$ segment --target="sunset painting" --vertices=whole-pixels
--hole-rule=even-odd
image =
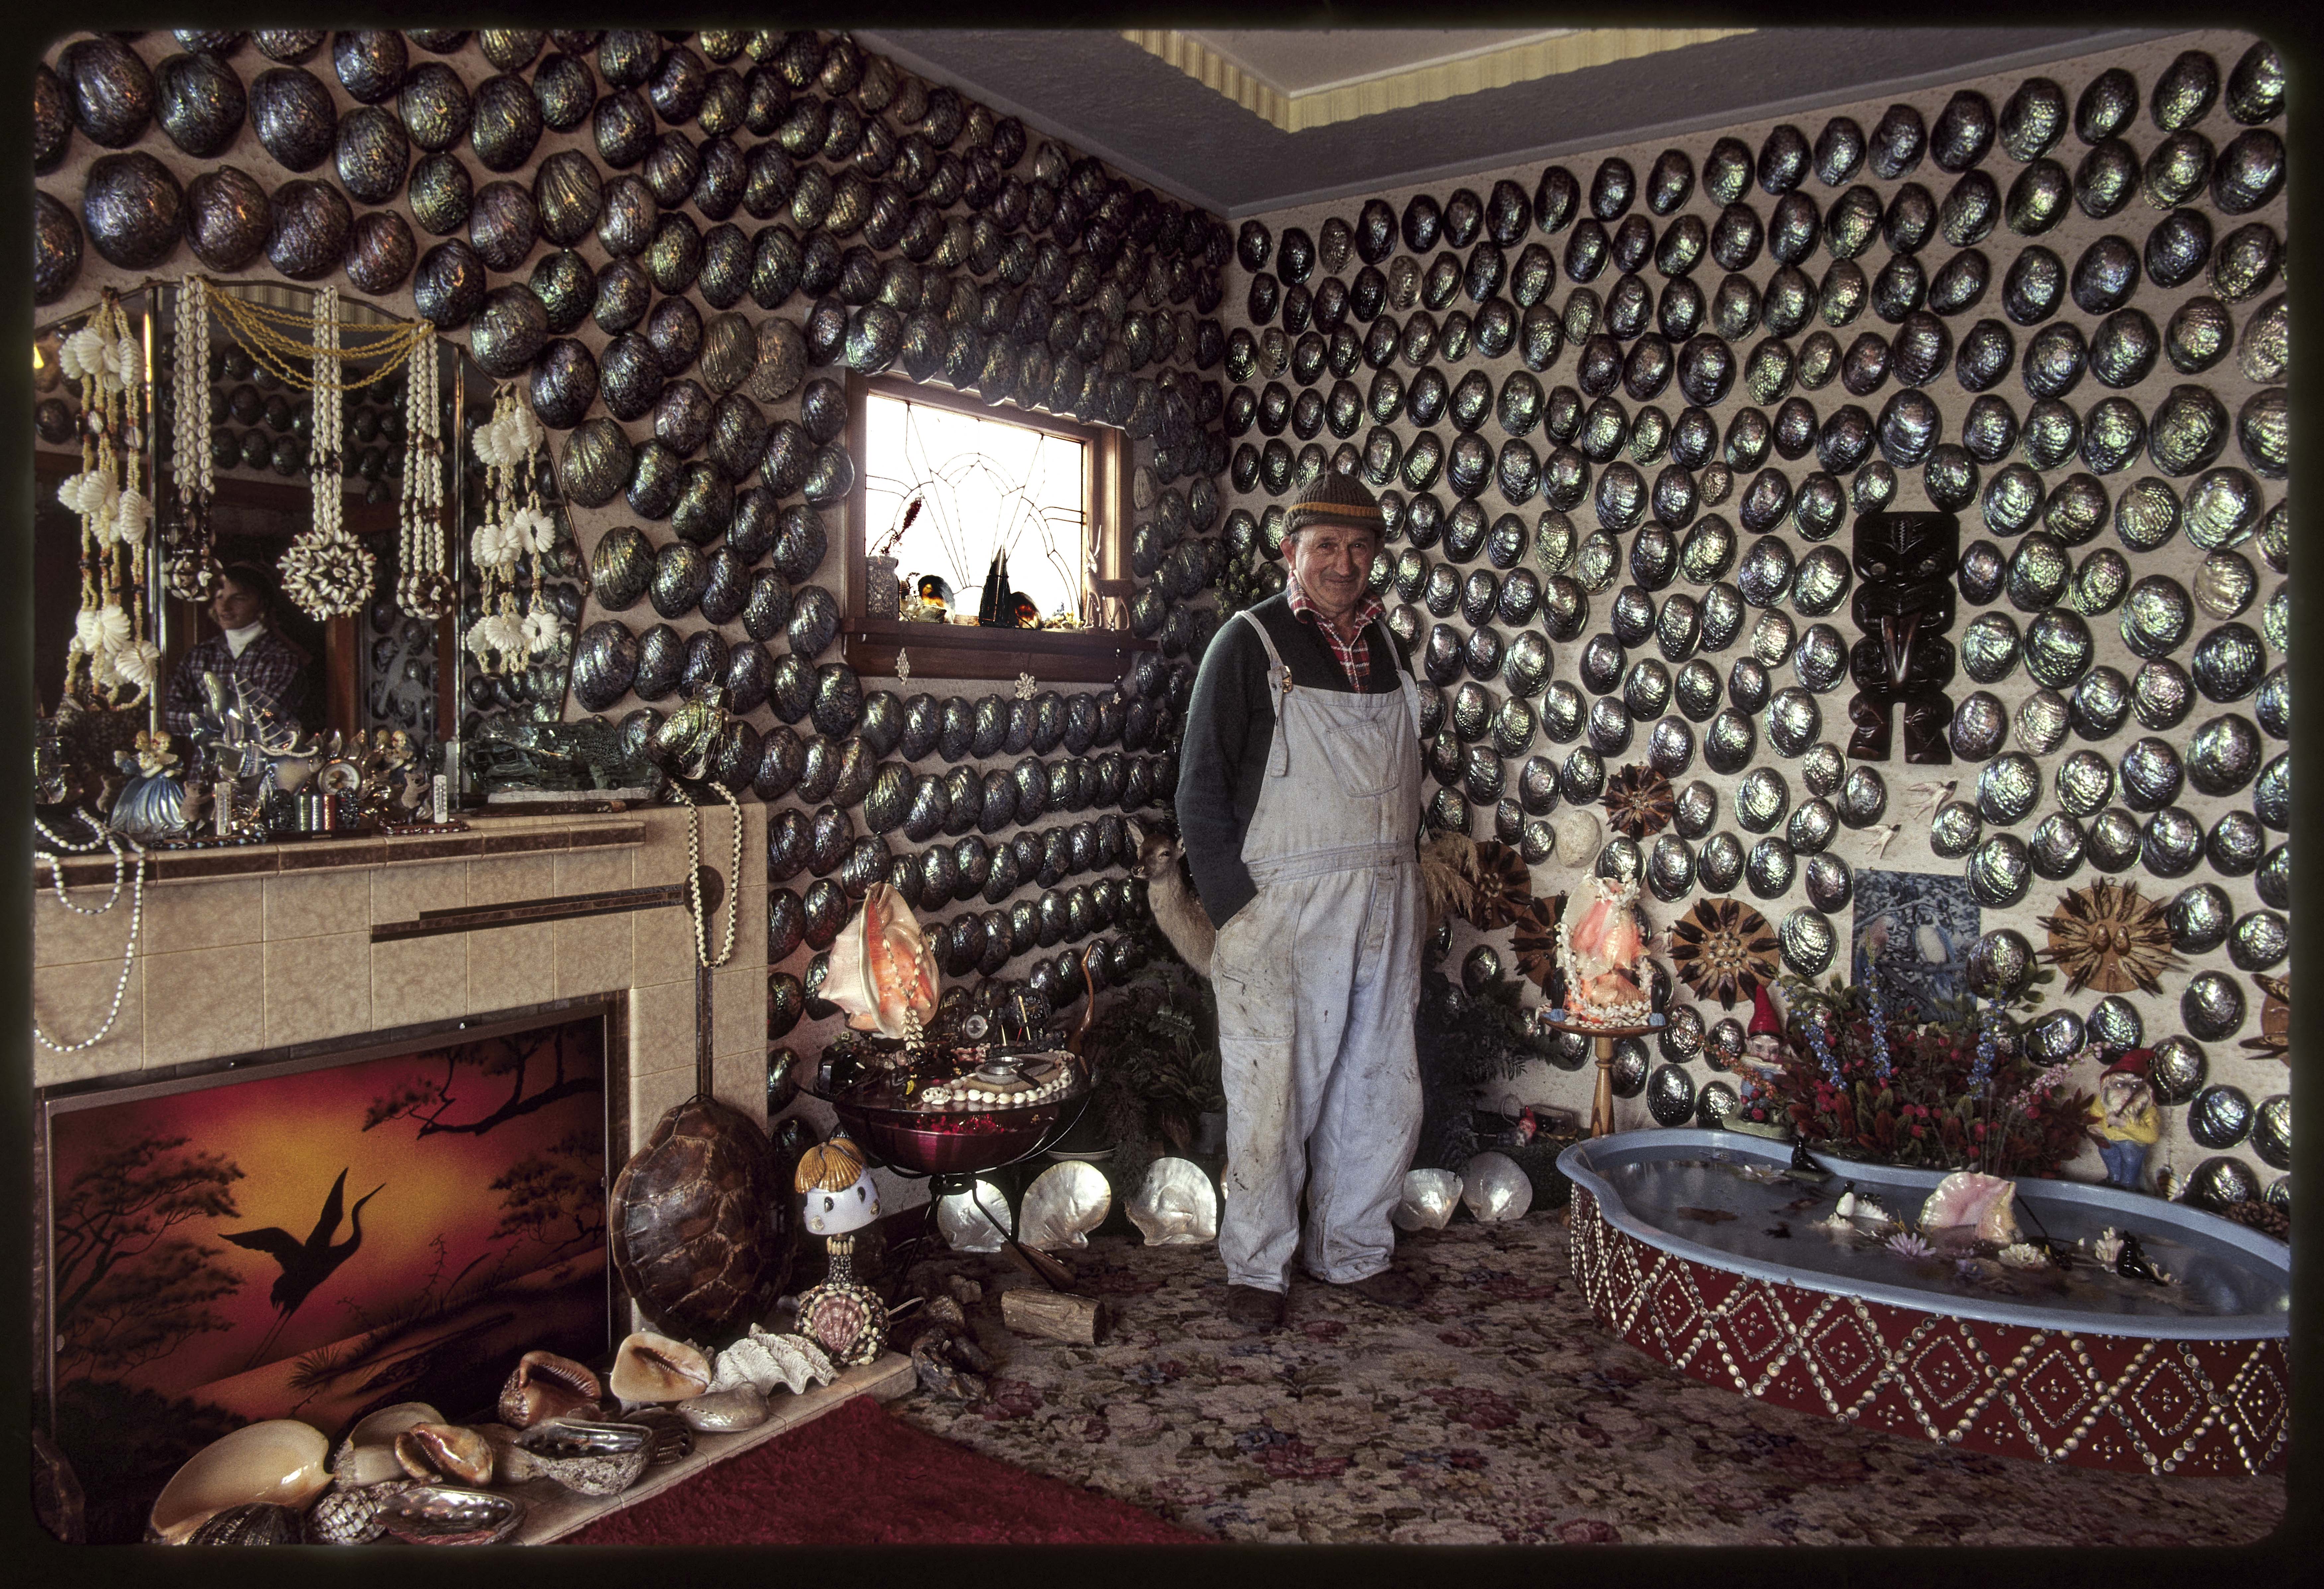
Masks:
[[[364,1412],[397,1401],[425,1400],[456,1420],[479,1413],[521,1353],[540,1347],[589,1360],[607,1350],[604,1017],[587,1017],[453,1045],[130,1099],[77,1098],[53,1106],[50,1125],[57,1436],[88,1493],[93,1526],[103,1492],[115,1492],[124,1527],[186,1455],[244,1422],[288,1416],[335,1435]]]

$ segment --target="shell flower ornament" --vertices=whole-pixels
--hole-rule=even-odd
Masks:
[[[802,1196],[807,1229],[825,1237],[829,1262],[826,1280],[800,1295],[798,1314],[799,1332],[840,1363],[855,1367],[878,1357],[886,1343],[887,1310],[876,1293],[854,1280],[852,1267],[853,1232],[871,1223],[881,1212],[878,1193],[858,1147],[842,1133],[802,1154],[795,1177],[795,1189]]]

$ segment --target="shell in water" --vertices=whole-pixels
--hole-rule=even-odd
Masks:
[[[627,1336],[619,1347],[610,1379],[610,1389],[625,1402],[676,1402],[687,1401],[710,1390],[714,1374],[709,1360],[696,1347],[654,1333],[641,1331]]]
[[[149,1540],[172,1545],[185,1543],[204,1522],[229,1508],[261,1502],[300,1509],[329,1485],[332,1477],[325,1463],[329,1446],[321,1432],[297,1419],[272,1419],[247,1425],[205,1447],[179,1469],[156,1500],[149,1515]]]
[[[1949,1174],[1930,1195],[1922,1210],[1919,1224],[1925,1230],[1972,1226],[1978,1238],[2012,1245],[2021,1238],[2012,1209],[2015,1193],[2014,1181],[1964,1170]]]
[[[497,1408],[502,1421],[521,1430],[549,1419],[568,1417],[601,1401],[604,1391],[597,1376],[582,1364],[543,1350],[526,1353],[502,1391]]]
[[[405,1472],[414,1479],[427,1481],[443,1476],[478,1485],[491,1483],[495,1467],[492,1445],[475,1429],[439,1422],[422,1422],[396,1437],[393,1452]]]

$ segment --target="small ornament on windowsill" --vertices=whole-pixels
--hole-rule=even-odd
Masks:
[[[899,682],[908,682],[910,676],[911,669],[908,650],[900,647],[898,651],[895,666],[895,675]]]
[[[1034,675],[1029,672],[1020,672],[1017,678],[1015,687],[1015,698],[1021,701],[1029,701],[1036,695],[1038,686]]]

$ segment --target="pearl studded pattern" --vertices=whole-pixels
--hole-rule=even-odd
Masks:
[[[1957,1318],[1747,1276],[1692,1262],[1636,1239],[1604,1220],[1594,1195],[1577,1185],[1571,1215],[1572,1271],[1601,1326],[1692,1376],[1779,1405],[1933,1442],[2051,1463],[2149,1474],[2255,1474],[2284,1471],[2290,1450],[2290,1376],[2284,1339],[2184,1341],[2102,1336]]]

